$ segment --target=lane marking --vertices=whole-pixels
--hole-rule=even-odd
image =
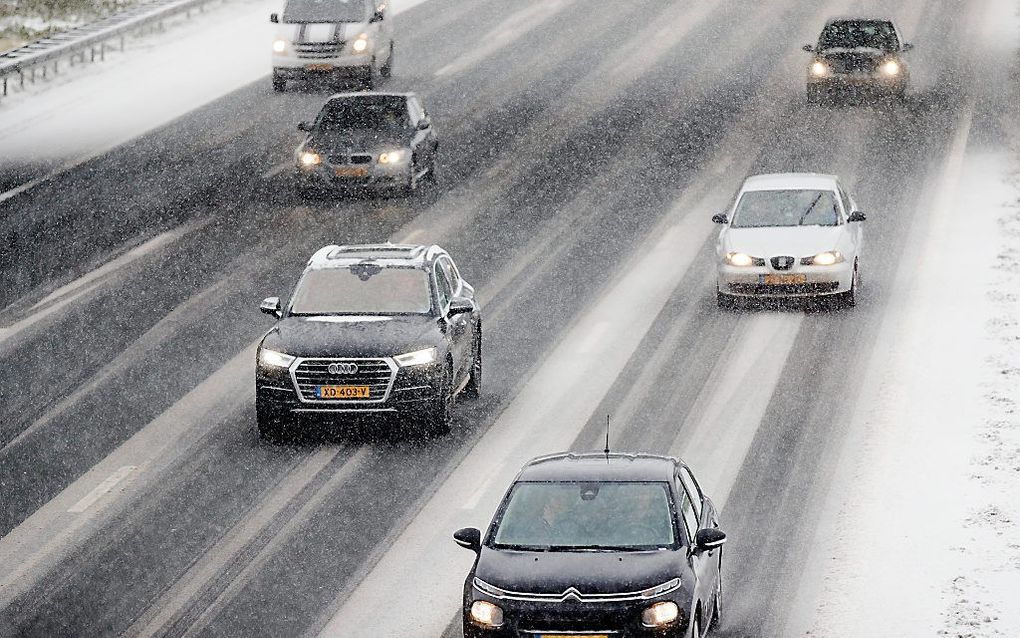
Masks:
[[[125,478],[133,471],[138,469],[136,465],[122,467],[98,485],[83,498],[67,510],[70,513],[80,513],[84,512],[92,505],[116,486],[119,482]]]
[[[293,167],[293,163],[289,161],[283,161],[273,167],[261,175],[262,179],[270,179],[275,177],[287,170]]]

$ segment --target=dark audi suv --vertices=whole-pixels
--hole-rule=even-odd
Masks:
[[[496,638],[554,636],[621,638],[638,636],[701,638],[706,628],[718,621],[721,611],[721,547],[727,537],[718,528],[716,508],[704,494],[687,466],[679,459],[643,454],[562,454],[536,458],[523,467],[505,496],[484,536],[476,528],[464,528],[453,535],[458,544],[478,553],[465,583],[463,605],[464,638]]]
[[[297,127],[308,135],[295,151],[295,160],[299,178],[305,187],[324,188],[359,187],[380,190],[396,190],[408,193],[415,192],[423,180],[435,180],[439,141],[434,126],[419,98],[413,93],[373,93],[343,93],[332,96],[321,109],[314,121],[300,123]]]
[[[439,246],[384,245],[326,246],[312,256],[288,304],[284,307],[277,296],[263,300],[261,310],[280,319],[258,346],[256,372],[256,404],[259,435],[267,439],[281,439],[296,416],[393,415],[410,418],[430,435],[449,431],[452,403],[459,392],[476,397],[480,391],[482,322],[473,289],[461,276],[451,257]]]
[[[907,65],[902,54],[912,49],[913,45],[903,42],[900,33],[891,21],[883,19],[840,18],[829,21],[822,30],[817,45],[804,45],[804,50],[815,54],[808,70],[807,97],[809,103],[818,103],[842,90],[867,91],[901,98],[905,95],[909,77]]]

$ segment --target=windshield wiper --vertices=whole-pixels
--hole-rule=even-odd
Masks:
[[[820,200],[823,194],[821,191],[817,196],[812,202],[799,219],[798,226],[803,225],[803,223],[806,218],[811,212],[815,206]]]
[[[641,551],[648,551],[647,546],[615,545],[587,544],[589,545],[556,545],[551,547],[551,551],[618,551],[622,552]]]

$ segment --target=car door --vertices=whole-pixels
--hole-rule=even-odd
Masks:
[[[446,257],[444,256],[436,260],[434,269],[440,300],[440,310],[447,325],[447,334],[454,367],[455,379],[458,385],[469,371],[469,364],[464,361],[469,358],[472,334],[471,325],[471,319],[472,313],[461,313],[453,316],[449,315],[450,300],[460,292],[460,279],[454,281],[451,276],[451,268]]]
[[[705,609],[711,604],[719,574],[719,549],[705,552],[694,551],[694,539],[698,530],[702,528],[702,523],[699,519],[704,510],[701,496],[699,492],[691,496],[679,471],[675,478],[676,488],[680,496],[680,506],[681,516],[690,543],[689,562],[697,580],[695,587],[696,597],[701,600]]]

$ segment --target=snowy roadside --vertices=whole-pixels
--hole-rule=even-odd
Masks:
[[[785,634],[838,638],[873,636],[980,638],[1020,636],[1020,435],[1020,196],[1020,122],[1016,2],[989,0],[981,34],[992,58],[1015,75],[996,79],[1010,82],[1012,100],[979,106],[971,137],[973,103],[960,128],[953,155],[929,183],[933,194],[903,250],[904,258],[894,287],[880,292],[891,299],[872,361],[860,379],[863,400],[849,419],[849,433],[797,600],[808,602]]]

